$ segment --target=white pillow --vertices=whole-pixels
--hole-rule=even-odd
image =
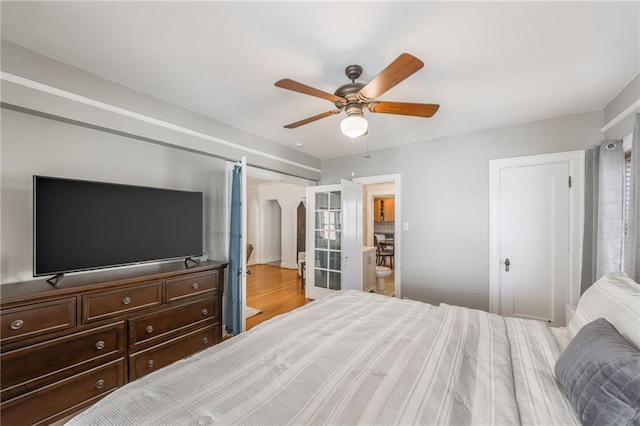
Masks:
[[[586,290],[580,299],[575,313],[567,326],[569,336],[572,340],[580,329],[585,325],[599,318],[603,318],[610,322],[626,340],[640,350],[640,284],[636,283],[624,273],[618,272],[612,272],[602,277]]]

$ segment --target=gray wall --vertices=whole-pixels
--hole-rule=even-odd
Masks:
[[[352,170],[359,177],[401,173],[402,209],[402,220],[409,223],[409,231],[404,231],[402,238],[402,296],[437,304],[441,302],[489,310],[489,205],[488,160],[494,159],[587,149],[601,142],[602,111],[597,111],[515,126],[489,130],[458,136],[423,142],[372,152],[369,160],[361,154],[322,160],[322,184],[337,183],[341,178],[350,179]]]
[[[32,175],[36,174],[167,188],[202,191],[205,195],[205,248],[213,259],[227,259],[228,221],[226,159],[239,160],[244,154],[249,164],[310,179],[319,179],[320,160],[303,153],[258,137],[33,52],[2,40],[2,71],[18,77],[16,81],[2,80],[0,231],[0,284],[32,279]],[[118,108],[208,135],[231,144],[217,142],[118,112]],[[67,95],[59,96],[52,88],[64,90]],[[87,99],[104,103],[93,106]]]
[[[8,74],[2,81],[2,100],[3,104],[31,110],[115,132],[122,133],[168,146],[186,148],[192,151],[234,160],[246,155],[248,164],[314,180],[320,179],[320,160],[302,152],[232,127],[228,125],[110,81],[3,40],[1,47],[1,70]],[[17,76],[18,80],[13,82],[11,76]]]
[[[212,258],[223,260],[227,258],[227,226],[226,162],[222,160],[153,144],[9,110],[2,110],[1,184],[1,283],[7,283],[32,279],[32,178],[34,174],[111,182],[204,192],[205,238],[204,249],[210,253]]]
[[[604,124],[608,123],[617,116],[640,99],[640,73],[618,94],[604,107]],[[605,139],[617,139],[622,138],[632,132],[634,127],[635,121],[634,113],[640,113],[640,106],[625,117],[618,123],[609,129],[605,131]]]

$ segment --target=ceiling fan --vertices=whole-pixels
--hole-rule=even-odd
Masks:
[[[364,135],[367,131],[368,124],[364,116],[363,110],[365,106],[370,112],[425,117],[432,117],[440,106],[436,104],[408,103],[399,102],[377,101],[375,99],[422,68],[425,64],[420,60],[409,53],[403,53],[373,79],[367,83],[356,82],[362,73],[362,67],[358,65],[349,65],[345,70],[345,74],[352,82],[341,86],[332,94],[323,91],[303,84],[290,79],[283,79],[276,82],[274,86],[325,99],[333,103],[337,108],[284,126],[285,128],[292,129],[339,113],[343,111],[348,115],[341,123],[341,131],[347,136],[354,138]]]

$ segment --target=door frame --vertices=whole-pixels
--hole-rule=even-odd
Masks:
[[[571,305],[577,304],[580,295],[581,277],[583,230],[584,226],[584,197],[585,151],[576,151],[489,160],[489,259],[490,300],[489,307],[489,312],[499,314],[501,309],[500,302],[501,293],[500,278],[503,264],[500,247],[501,235],[501,219],[500,215],[501,193],[501,170],[507,168],[549,164],[565,163],[569,165],[569,174],[571,178],[571,189],[569,193],[569,229],[569,253],[570,265],[569,269],[568,300]]]
[[[358,182],[364,186],[369,185],[387,183],[394,183],[394,192],[395,196],[394,211],[395,218],[394,227],[394,296],[398,298],[402,298],[402,232],[403,227],[401,207],[402,205],[401,182],[401,174],[393,174],[362,177],[353,179],[354,182]],[[365,215],[367,221],[371,220],[371,229],[373,229],[373,215]],[[369,206],[367,203],[367,210],[369,210]]]

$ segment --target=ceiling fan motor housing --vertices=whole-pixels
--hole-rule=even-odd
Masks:
[[[344,99],[340,101],[335,103],[336,107],[342,109],[350,105],[356,104],[361,104],[361,100],[359,99],[358,94],[365,85],[365,83],[353,82],[352,83],[348,83],[340,87],[336,90],[334,94],[339,97]],[[343,101],[346,100],[346,103]]]
[[[345,106],[344,111],[347,115],[347,116],[356,115],[363,117],[364,117],[363,110],[362,112],[363,105],[358,103],[353,102],[355,103],[350,103]]]

